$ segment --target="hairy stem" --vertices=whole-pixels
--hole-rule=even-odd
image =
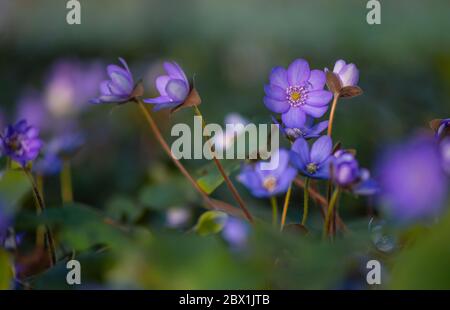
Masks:
[[[327,135],[331,137],[333,128],[334,118],[336,109],[339,96],[339,93],[335,93],[333,98],[332,105],[330,113]]]
[[[302,225],[305,226],[308,217],[309,205],[309,189],[310,179],[307,177],[305,181],[304,192],[304,209],[302,221]]]
[[[247,218],[249,222],[253,222],[253,218],[251,214],[247,208],[242,198],[232,182],[226,173],[222,165],[218,159],[215,153],[211,148],[211,145],[209,145],[209,149],[210,149],[212,154],[213,160],[224,180],[228,188],[232,194],[234,198],[240,207]],[[202,125],[203,129],[205,128],[206,124],[206,123],[198,107],[194,105],[194,108],[196,115],[201,117],[202,119]]]
[[[286,219],[287,213],[288,208],[291,195],[292,189],[292,183],[291,183],[286,194],[283,209],[282,216],[281,220],[280,231],[282,231],[284,227]]]
[[[218,209],[212,199],[199,187],[197,183],[185,168],[181,162],[176,158],[173,155],[170,148],[165,140],[162,135],[156,123],[151,115],[149,111],[144,104],[140,99],[136,99],[136,100],[147,122],[155,137],[163,149],[166,153],[172,160],[176,166],[180,171],[188,180],[194,188],[201,196],[207,205],[212,209]]]

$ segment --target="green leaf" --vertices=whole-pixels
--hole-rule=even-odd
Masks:
[[[14,276],[13,273],[13,268],[11,260],[9,254],[5,251],[0,248],[0,290],[6,290],[10,288]]]
[[[225,224],[228,217],[226,213],[219,211],[207,211],[201,215],[194,229],[199,235],[203,236],[211,234],[215,234],[221,231]]]
[[[115,220],[119,221],[124,220],[131,223],[135,221],[141,215],[142,211],[139,205],[135,203],[130,199],[126,197],[120,196],[113,196],[108,202],[106,207],[106,211],[108,215]]]
[[[49,224],[58,234],[59,239],[64,242],[69,246],[79,251],[85,250],[95,245],[101,244],[113,247],[121,247],[124,243],[128,242],[128,238],[126,238],[125,229],[120,227],[101,213],[93,208],[83,205],[74,203],[66,205],[61,208],[50,208],[44,211],[41,217],[37,218],[42,222]]]
[[[203,191],[204,190],[208,194],[210,194],[221,185],[224,181],[224,179],[214,162],[210,162],[201,169],[202,176],[197,179],[197,183]],[[220,160],[220,161],[227,176],[228,176],[239,168],[240,164],[238,160]]]
[[[450,212],[446,217],[441,220],[440,223],[431,228],[429,232],[423,231],[422,235],[408,248],[403,251],[396,259],[392,271],[392,279],[390,285],[392,289],[450,289],[450,245]]]
[[[30,182],[27,177],[22,171],[12,170],[8,170],[1,175],[0,180],[0,196],[3,202],[9,210],[10,212],[14,212],[16,207],[19,203],[31,190],[31,186]]]
[[[174,177],[161,183],[144,187],[139,194],[139,202],[145,207],[152,210],[160,210],[179,205],[184,205],[196,201],[197,197],[196,193],[192,189],[192,187],[188,184],[186,179],[178,177]]]

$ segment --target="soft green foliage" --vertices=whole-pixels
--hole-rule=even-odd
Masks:
[[[11,210],[8,211],[14,212],[19,203],[31,190],[31,186],[29,181],[23,171],[17,170],[9,170],[2,173],[0,177],[0,196],[5,206]]]
[[[199,235],[204,236],[211,234],[219,233],[223,228],[229,215],[219,211],[207,211],[201,215],[194,229]]]
[[[13,277],[13,267],[11,258],[9,254],[5,251],[0,248],[0,290],[5,290],[10,288],[12,283]]]
[[[423,231],[416,241],[396,257],[392,271],[392,278],[391,287],[395,289],[450,289],[450,213],[445,217],[429,231]]]

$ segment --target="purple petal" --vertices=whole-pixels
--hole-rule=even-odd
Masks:
[[[184,101],[189,93],[189,90],[186,84],[183,80],[176,79],[172,79],[167,83],[166,87],[166,91],[169,97],[170,97],[175,101]]]
[[[179,65],[175,62],[164,62],[163,67],[164,65],[164,68],[170,77],[181,80],[188,84],[188,81],[186,76],[184,72]]]
[[[167,75],[163,75],[156,78],[156,85],[157,89],[161,96],[167,96],[166,87],[170,79],[171,78]]]
[[[112,83],[117,87],[120,89],[123,94],[127,93],[128,94],[132,92],[133,88],[133,82],[131,77],[129,73],[125,70],[115,65],[109,65],[107,69],[110,78]],[[110,87],[112,86],[110,83]]]
[[[310,129],[309,134],[312,135],[317,135],[319,134],[326,129],[327,129],[329,123],[328,119],[327,121],[324,121],[320,122],[311,128]]]
[[[273,68],[271,73],[270,76],[270,84],[277,86],[283,89],[285,89],[289,87],[289,85],[287,77],[287,72],[284,68],[280,67],[277,67]]]
[[[311,149],[311,161],[318,164],[322,163],[325,160],[330,156],[332,148],[332,142],[330,137],[328,136],[322,136],[314,143]]]
[[[279,178],[278,177],[276,191],[275,189],[276,194],[283,193],[285,193],[288,189],[288,188],[291,183],[295,178],[297,174],[297,170],[296,169],[292,167],[288,167],[280,177]]]
[[[331,164],[333,160],[333,156],[329,156],[319,167],[315,174],[314,175],[315,178],[322,179],[328,179],[330,176]]]
[[[102,81],[100,85],[100,91],[101,95],[112,95],[111,90],[109,86],[110,81],[108,80],[104,81]]]
[[[328,108],[328,106],[316,107],[306,104],[301,107],[304,112],[309,115],[316,118],[322,117],[326,112]]]
[[[281,101],[270,98],[266,96],[263,100],[264,100],[264,104],[265,104],[267,108],[273,112],[278,113],[284,113],[288,111],[290,107],[290,104],[285,100]]]
[[[372,195],[376,194],[379,190],[379,187],[377,183],[372,179],[368,179],[358,184],[352,189],[353,193],[357,194],[358,195]]]
[[[290,109],[281,116],[283,122],[287,127],[296,128],[300,128],[304,126],[306,120],[306,116],[304,110],[303,112],[301,108],[295,107],[291,107]]]
[[[300,165],[298,165],[299,168],[305,166],[311,162],[310,157],[308,144],[305,139],[301,138],[298,138],[293,144],[291,148],[291,149],[294,154],[294,156],[291,158],[294,159],[294,157],[298,158]],[[296,153],[297,155],[296,157],[295,155]]]
[[[287,72],[288,80],[289,84],[292,86],[297,86],[302,84],[308,80],[310,76],[310,70],[308,62],[302,59],[297,59],[291,64],[290,65]]]
[[[347,63],[343,60],[341,59],[337,61],[336,61],[333,71],[334,73],[339,74],[339,73],[341,70],[346,64]]]
[[[306,101],[307,104],[313,106],[323,106],[328,104],[332,98],[333,94],[329,91],[323,90],[315,90],[317,91],[312,91],[308,93],[308,97]]]
[[[120,57],[118,58],[121,63],[129,74],[131,77],[131,72],[127,63],[123,58]]]
[[[260,172],[260,176],[263,178],[269,175],[271,175],[277,178],[281,176],[283,174],[289,163],[289,153],[287,150],[281,149],[278,152],[274,151],[271,157],[270,161],[274,160],[278,160],[278,165],[275,169],[271,170],[264,170],[260,168],[261,162],[258,162],[258,169],[255,170],[259,172]]]
[[[353,86],[357,85],[359,78],[359,71],[356,66],[352,63],[346,66],[340,71],[339,76],[344,87],[345,86]]]
[[[326,76],[324,72],[320,70],[312,70],[308,82],[312,85],[312,89],[315,90],[322,90],[324,87],[326,83]]]
[[[286,91],[283,89],[277,86],[269,85],[265,85],[264,88],[264,90],[267,96],[273,99],[277,100],[282,101],[286,100]]]
[[[167,103],[171,103],[172,101],[170,97],[166,96],[160,96],[160,97],[144,99],[143,101],[146,103],[157,104]]]

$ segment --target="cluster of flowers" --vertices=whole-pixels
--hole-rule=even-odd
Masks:
[[[239,180],[257,197],[270,197],[287,192],[290,185],[297,176],[297,171],[306,178],[330,180],[337,186],[357,194],[373,195],[378,188],[371,178],[367,169],[361,168],[353,153],[342,149],[334,148],[330,135],[320,135],[329,125],[328,119],[314,124],[314,119],[321,118],[327,112],[329,104],[334,95],[339,96],[333,89],[325,90],[324,88],[327,83],[327,70],[310,70],[308,62],[302,59],[297,59],[286,69],[276,66],[272,71],[269,78],[270,83],[264,87],[265,92],[264,103],[270,111],[281,114],[281,123],[282,131],[292,144],[290,151],[283,149],[279,149],[280,165],[274,171],[262,170],[260,164],[244,166],[239,176]],[[359,72],[354,64],[347,64],[342,59],[336,62],[332,74],[339,80],[340,88],[351,87],[356,87],[359,79]],[[307,140],[317,139],[310,148]]]

